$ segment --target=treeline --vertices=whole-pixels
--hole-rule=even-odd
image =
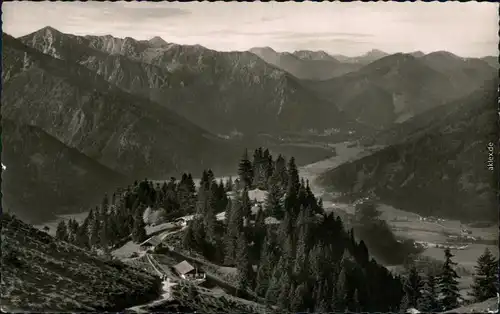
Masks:
[[[80,224],[71,218],[68,222],[61,221],[57,227],[56,234],[57,238],[85,248],[101,248],[106,250],[131,239],[137,243],[146,239],[144,216],[154,211],[159,211],[158,221],[171,219],[186,215],[193,214],[196,206],[196,188],[191,174],[183,174],[180,182],[173,178],[168,182],[154,184],[146,179],[140,182],[134,182],[133,186],[129,186],[124,190],[118,190],[112,195],[111,199],[105,194],[101,205],[90,210],[84,221]],[[218,195],[225,195],[227,187],[222,185],[218,185]],[[213,177],[213,173],[209,170],[203,174]]]
[[[415,265],[411,266],[404,281],[404,287],[405,295],[402,301],[401,307],[404,311],[409,308],[415,308],[422,312],[436,312],[447,311],[459,307],[462,298],[459,292],[458,281],[460,278],[455,269],[457,264],[452,260],[453,255],[449,249],[444,249],[445,259],[439,272],[428,271],[423,277]],[[472,302],[482,302],[497,295],[498,287],[498,262],[487,248],[484,253],[479,257],[474,278],[474,282],[471,287],[472,291],[470,294],[473,298]]]
[[[286,163],[283,158],[275,160],[273,170],[262,175],[249,160],[246,152],[239,165],[239,179],[242,189],[227,203],[224,222],[218,221],[211,206],[211,189],[216,183],[208,178],[202,179],[195,216],[184,234],[184,248],[199,252],[212,262],[229,266],[236,266],[238,287],[243,291],[253,291],[270,303],[278,305],[281,310],[326,312],[333,311],[366,311],[383,312],[399,310],[403,292],[400,278],[389,273],[387,269],[377,264],[370,256],[364,242],[355,242],[353,231],[346,231],[340,218],[324,212],[320,200],[315,198],[307,182],[301,181],[293,157]],[[252,213],[252,203],[248,196],[248,190],[259,185],[269,190],[264,206],[258,206],[256,213]],[[261,179],[267,177],[266,183]]]

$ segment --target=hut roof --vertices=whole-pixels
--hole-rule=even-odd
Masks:
[[[190,264],[186,261],[185,260],[175,265],[174,268],[179,274],[183,275],[188,273],[194,270],[195,268]]]

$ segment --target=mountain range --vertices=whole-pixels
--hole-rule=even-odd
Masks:
[[[377,60],[389,55],[389,54],[383,51],[377,49],[373,49],[360,56],[354,57],[349,57],[342,55],[337,54],[333,56],[335,59],[341,62],[356,64],[366,65]]]
[[[373,62],[356,71],[326,81],[302,81],[305,85],[325,99],[333,102],[352,119],[363,124],[367,124],[380,129],[389,127],[395,123],[400,123],[425,111],[465,96],[496,76],[496,70],[480,59],[463,59],[449,53],[436,52],[418,58],[410,54],[404,54],[400,53],[387,56]]]
[[[20,38],[23,43],[55,58],[83,66],[125,91],[151,100],[178,113],[203,128],[213,133],[227,135],[235,131],[243,133],[273,132],[317,128],[343,127],[347,120],[338,109],[329,102],[319,98],[290,74],[265,62],[250,52],[219,52],[199,46],[186,46],[166,43],[158,37],[148,41],[138,41],[128,37],[123,39],[110,36],[76,36],[62,33],[52,28],[48,27]]]
[[[324,80],[340,76],[358,69],[362,67],[362,63],[340,61],[322,51],[317,52],[311,51],[297,51],[293,53],[283,52],[277,52],[269,47],[257,47],[249,50],[266,62],[286,71],[291,74],[300,79],[317,80]]]
[[[22,201],[16,199],[7,190],[5,206],[30,211],[38,195],[50,195],[40,210],[41,216],[75,210],[92,202],[117,181],[143,177],[162,179],[184,172],[198,173],[209,167],[219,174],[233,174],[235,169],[227,167],[240,157],[246,144],[259,145],[255,140],[242,140],[238,135],[274,134],[277,141],[284,134],[329,130],[346,134],[371,135],[374,129],[389,130],[380,134],[380,143],[385,138],[385,145],[405,141],[390,134],[395,130],[412,129],[411,124],[397,125],[413,117],[418,121],[419,115],[451,102],[458,101],[496,74],[490,59],[462,58],[446,52],[401,54],[392,55],[376,50],[356,58],[333,56],[323,51],[296,51],[292,53],[279,53],[270,48],[255,48],[245,52],[219,52],[197,45],[191,46],[169,43],[158,37],[147,40],[107,36],[75,36],[46,27],[17,39],[3,33],[3,72],[2,115],[11,121],[12,139],[7,132],[4,142],[16,147],[16,151],[5,155],[9,163],[18,164],[26,179],[4,177],[14,191],[32,186],[28,193],[36,193]],[[36,150],[45,156],[42,160],[64,162],[73,158],[76,166],[54,171],[55,163],[41,162]],[[42,138],[36,149],[26,147],[18,135]],[[83,185],[74,184],[54,185],[55,180],[69,180],[80,177]],[[56,195],[63,194],[78,200],[71,205],[63,198],[56,200]],[[35,173],[44,173],[43,180],[34,183]],[[96,187],[83,194],[82,188],[88,184]],[[51,186],[52,193],[35,191],[44,191]],[[37,184],[46,188],[33,188]],[[98,181],[103,185],[90,183]]]
[[[495,145],[498,136],[495,124],[498,80],[493,80],[463,99],[429,111],[406,122],[385,137],[387,143],[398,142],[363,158],[342,165],[322,175],[321,183],[351,196],[366,195],[372,193],[380,199],[382,203],[389,204],[397,208],[429,216],[447,217],[465,220],[496,220],[498,213],[495,204],[495,173],[488,167],[489,145]]]
[[[227,141],[213,135],[180,116],[167,108],[151,101],[125,92],[104,80],[101,76],[76,63],[66,60],[57,59],[26,46],[8,35],[3,35],[3,42],[3,72],[2,115],[19,123],[37,126],[67,145],[76,149],[114,171],[136,177],[145,176],[161,178],[190,169],[201,171],[202,167],[208,164],[215,166],[222,164],[211,153],[223,148],[230,157],[233,146]]]

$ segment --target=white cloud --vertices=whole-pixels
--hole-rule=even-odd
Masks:
[[[111,34],[118,37],[132,37],[144,40],[158,35],[167,41],[183,44],[200,44],[216,50],[245,50],[255,46],[270,46],[277,50],[304,49],[320,49],[333,53],[357,55],[373,48],[391,52],[420,50],[424,51],[447,50],[465,56],[497,55],[498,21],[496,3],[473,2],[463,3],[454,2],[442,3],[400,3],[394,2],[366,3],[354,2],[350,3],[332,2],[312,3],[278,2],[258,3],[194,2],[187,3],[105,2],[9,2],[3,4],[3,15],[4,31],[15,36],[24,35],[48,25],[67,33],[84,34]]]

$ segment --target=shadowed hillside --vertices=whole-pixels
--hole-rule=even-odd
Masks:
[[[2,163],[7,165],[8,169],[2,172],[2,208],[14,213],[26,221],[34,223],[54,218],[53,215],[81,211],[101,201],[102,194],[131,181],[124,176],[113,171],[100,164],[76,150],[65,145],[36,126],[16,125],[13,121],[2,118]]]
[[[208,165],[215,169],[224,170],[228,160],[233,160],[242,152],[227,141],[215,136],[186,120],[174,112],[147,99],[129,94],[108,83],[100,76],[84,67],[70,61],[53,58],[26,46],[16,39],[3,34],[3,66],[2,115],[23,124],[30,124],[39,127],[68,146],[76,149],[115,171],[136,177],[147,176],[155,178],[165,178],[171,174],[186,171],[197,171]],[[222,158],[214,152],[225,151]]]
[[[495,70],[482,60],[476,59],[463,59],[450,54],[444,55],[437,53],[418,58],[411,55],[398,53],[380,59],[371,63],[357,71],[329,80],[319,82],[313,81],[304,81],[304,84],[326,99],[333,102],[350,117],[362,123],[381,128],[389,127],[394,123],[401,123],[428,110],[458,99],[462,98],[496,76]]]
[[[405,142],[388,147],[361,159],[340,166],[322,175],[321,182],[326,186],[354,197],[373,193],[379,197],[382,202],[404,210],[412,211],[420,214],[450,217],[466,220],[485,219],[497,219],[494,188],[495,184],[494,172],[488,167],[489,145],[493,145],[492,149],[496,151],[496,128],[495,123],[497,94],[495,85],[490,85],[470,96],[463,102],[459,102],[447,115],[443,115],[420,133],[418,128],[414,128],[414,136],[406,138]]]

